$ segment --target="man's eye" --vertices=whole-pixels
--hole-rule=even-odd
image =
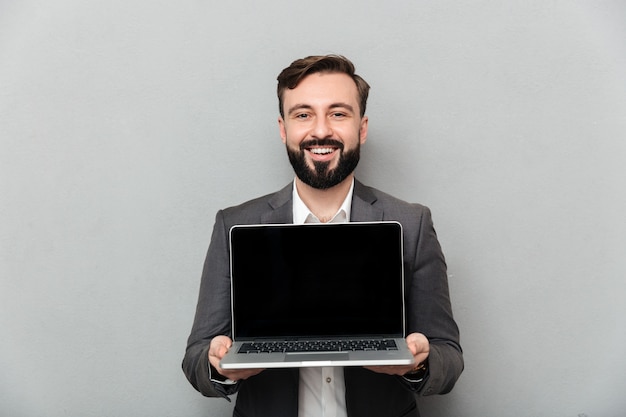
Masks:
[[[307,114],[298,114],[295,117],[298,119],[300,119],[304,120],[308,118],[310,116]]]

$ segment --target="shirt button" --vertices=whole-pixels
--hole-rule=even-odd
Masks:
[[[327,377],[326,380],[327,383],[331,383],[332,379],[333,378]]]

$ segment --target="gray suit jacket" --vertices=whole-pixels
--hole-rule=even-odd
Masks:
[[[421,384],[412,384],[400,377],[379,374],[357,367],[345,368],[346,402],[348,416],[418,416],[415,394],[424,395],[443,394],[450,391],[463,370],[463,358],[459,340],[459,332],[451,311],[445,260],[434,230],[429,209],[419,204],[410,204],[355,181],[350,221],[396,220],[402,224],[404,235],[404,256],[407,334],[417,332],[425,334],[430,341],[429,374]],[[278,192],[218,212],[203,271],[195,318],[183,362],[183,369],[190,383],[205,396],[226,396],[238,392],[234,416],[260,416],[297,417],[299,373],[297,369],[267,370],[258,375],[230,386],[217,383],[211,379],[208,350],[211,339],[218,335],[231,335],[230,286],[228,232],[234,224],[292,223],[292,183]]]

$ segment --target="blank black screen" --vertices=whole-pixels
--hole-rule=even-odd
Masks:
[[[354,223],[311,225],[236,226],[231,231],[231,265],[233,300],[233,316],[236,339],[275,337],[312,337],[378,334],[392,336],[403,335],[403,302],[402,237],[401,226],[394,222],[381,223]]]

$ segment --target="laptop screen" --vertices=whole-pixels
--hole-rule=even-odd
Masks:
[[[395,222],[350,223],[315,225],[270,225],[236,226],[231,229],[231,274],[234,340],[243,340],[286,337],[293,338],[378,335],[388,337],[403,337],[404,323],[402,245],[402,232],[400,224]]]

